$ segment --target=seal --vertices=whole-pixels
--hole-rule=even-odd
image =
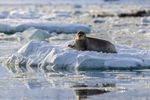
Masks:
[[[68,45],[68,47],[78,50],[85,51],[94,51],[106,53],[117,53],[115,46],[110,42],[105,40],[95,38],[87,37],[85,33],[81,31],[80,31],[76,34],[75,39],[75,43],[72,45]]]

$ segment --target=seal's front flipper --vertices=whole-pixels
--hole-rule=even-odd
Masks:
[[[76,48],[75,47],[74,45],[68,45],[68,47],[72,48]]]

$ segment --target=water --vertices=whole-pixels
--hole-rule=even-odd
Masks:
[[[16,100],[20,99],[37,100],[79,100],[85,99],[89,100],[106,100],[110,99],[115,100],[124,99],[122,100],[130,99],[134,99],[139,100],[144,99],[148,99],[150,98],[149,94],[149,90],[150,78],[149,70],[142,70],[140,71],[83,71],[85,72],[80,71],[76,73],[60,71],[58,72],[41,73],[37,72],[31,73],[19,73],[14,75],[14,74],[7,75],[6,72],[5,75],[1,77],[0,82],[0,87],[1,99],[12,100],[10,99]]]
[[[5,64],[5,61],[14,53],[20,48],[28,42],[19,40],[19,35],[5,35],[1,33],[0,38],[0,99],[5,100],[110,100],[108,99],[115,100],[149,100],[150,98],[149,94],[150,90],[150,70],[148,69],[132,70],[128,69],[124,70],[114,70],[116,69],[108,70],[88,70],[84,71],[78,70],[73,71],[63,70],[53,70],[46,72],[37,68],[29,68],[27,72],[20,72],[12,73]],[[106,5],[101,6],[97,5],[89,5],[85,6],[75,5],[41,5],[37,6],[33,5],[21,5],[9,6],[3,5],[0,7],[0,11],[8,11],[10,14],[0,20],[1,23],[10,24],[17,24],[20,22],[41,21],[46,21],[66,23],[82,23],[90,25],[92,28],[92,32],[88,35],[93,37],[102,38],[108,40],[118,46],[130,46],[134,48],[138,48],[148,50],[150,49],[150,41],[149,37],[150,19],[149,17],[125,18],[112,17],[100,18],[96,18],[90,17],[94,14],[98,14],[104,11],[117,14],[119,12],[127,12],[133,9],[138,9],[140,8],[149,9],[149,6],[141,5],[137,6],[137,5],[130,6],[118,5],[115,4],[110,7]],[[68,34],[70,35],[63,34],[59,34],[53,33],[51,37],[47,40],[52,44],[63,44],[67,41],[73,38],[74,34]],[[37,13],[34,15],[39,15],[39,18],[32,19],[32,16],[29,16],[29,19],[24,19],[21,14],[18,18],[12,18],[13,12],[20,8],[19,12],[26,11],[26,15],[30,14],[31,9]],[[8,0],[4,1],[0,0],[0,3],[13,2]],[[142,3],[148,5],[149,1],[144,0],[146,1]],[[137,4],[140,4],[139,0],[137,0]],[[23,2],[18,0],[17,2],[21,3]],[[121,7],[126,9],[117,9]],[[95,20],[98,20],[98,23],[95,23]],[[128,2],[123,0],[123,2],[130,3]],[[62,12],[65,11],[65,16]],[[51,16],[52,13],[56,16]],[[46,0],[45,2],[51,2]],[[93,0],[96,2],[98,0]],[[82,2],[76,1],[80,3]],[[67,14],[69,14],[70,18]]]

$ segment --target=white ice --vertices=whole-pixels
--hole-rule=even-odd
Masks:
[[[88,33],[92,30],[91,29],[89,25],[82,24],[76,23],[66,24],[68,23],[54,23],[46,21],[34,20],[26,21],[24,22],[21,20],[16,21],[15,19],[15,21],[11,20],[8,20],[4,21],[0,21],[1,25],[0,23],[0,32],[5,33],[10,33],[21,32],[27,30],[29,28],[33,27],[39,29],[45,30],[49,32],[50,33],[56,32],[57,33],[67,33],[65,34],[75,33],[79,31],[82,31]]]
[[[7,18],[7,17],[9,14],[9,12],[7,11],[4,11],[0,12],[0,19]]]
[[[40,41],[42,42],[35,41],[31,41],[22,47],[18,52],[14,54],[7,60],[7,63],[11,69],[11,67],[16,68],[22,66],[24,66],[27,70],[29,66],[30,67],[39,67],[50,70],[66,69],[71,70],[82,69],[86,70],[87,69],[106,68],[129,68],[138,67],[136,68],[142,67],[146,67],[150,66],[150,51],[133,48],[125,46],[117,46],[117,48],[118,54],[104,53],[92,51],[78,51],[67,47],[67,43],[68,45],[71,41],[68,42],[64,45],[53,45],[47,42]],[[16,70],[17,71],[18,70],[14,69],[12,70]]]
[[[42,16],[43,15],[39,13],[38,10],[34,9],[16,9],[18,10],[14,10],[9,13],[10,14],[6,16],[9,18],[16,19],[21,19],[19,18],[24,19],[33,19],[38,18]],[[5,14],[6,15],[4,12],[3,16]]]
[[[30,28],[19,34],[17,34],[21,37],[19,37],[21,42],[22,40],[22,39],[26,41],[36,40],[41,41],[43,41],[49,38],[50,37],[50,33],[49,35],[48,31],[43,30],[39,29],[36,29],[32,27]]]

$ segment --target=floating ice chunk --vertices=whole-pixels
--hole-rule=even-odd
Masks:
[[[88,33],[89,33],[91,29],[90,28],[88,25],[78,24],[57,24],[59,23],[55,24],[49,23],[48,22],[42,23],[44,22],[41,22],[37,23],[28,23],[22,24],[16,27],[16,31],[23,31],[31,27],[33,27],[39,29],[46,30],[50,33],[56,32],[57,33],[69,33],[67,34],[71,33],[75,33],[81,30],[82,31]]]
[[[1,12],[0,13],[0,19],[1,19],[8,18],[6,17],[10,14],[9,13],[8,11],[3,11]]]
[[[24,71],[24,69],[25,69],[31,69],[27,67],[34,67],[36,66],[37,68],[38,63],[39,65],[41,61],[46,57],[53,47],[52,48],[49,44],[48,46],[48,43],[43,41],[39,42],[36,42],[32,41],[30,42],[25,45],[19,50],[8,59],[6,63],[7,64],[9,69],[13,72],[21,71],[20,70],[19,68]],[[23,66],[25,68],[23,69],[24,68],[20,68]]]
[[[37,28],[35,29],[40,29],[48,31],[50,33],[63,33],[68,34],[75,33],[79,31],[82,31],[86,33],[90,33],[91,29],[92,28],[88,25],[76,23],[69,24],[65,23],[53,23],[48,21],[34,20],[30,21],[32,20],[16,20],[8,19],[6,20],[0,20],[0,23],[4,23],[2,24],[0,24],[0,32],[5,33],[11,33],[22,32],[32,27]]]
[[[4,24],[0,23],[0,32],[4,33],[2,32],[7,33],[12,32],[12,34],[15,30],[15,27],[13,27],[7,24]]]
[[[22,11],[21,9],[17,10],[11,11],[9,16],[7,17],[16,19],[20,18],[25,19],[31,19],[38,18],[42,15],[40,14],[39,13],[36,9],[31,10],[33,9],[26,9],[28,10],[23,9]]]
[[[149,61],[150,52],[148,51],[132,48],[122,46],[118,46],[118,54],[104,53],[92,51],[79,51],[69,48],[65,45],[53,45],[46,42],[32,41],[25,45],[15,54],[9,58],[7,62],[9,68],[9,65],[13,65],[17,66],[12,68],[15,68],[15,69],[12,70],[19,70],[17,68],[21,66],[27,67],[26,69],[31,68],[38,68],[46,70],[50,70],[67,69],[84,70],[88,69],[115,68],[140,68],[149,67],[150,64]],[[15,65],[16,62],[20,64]],[[20,68],[23,69],[22,67]]]
[[[32,40],[36,40],[43,41],[49,38],[50,36],[50,35],[47,31],[39,29],[31,28],[28,29],[23,32],[22,31],[22,36],[25,40],[29,41]]]

